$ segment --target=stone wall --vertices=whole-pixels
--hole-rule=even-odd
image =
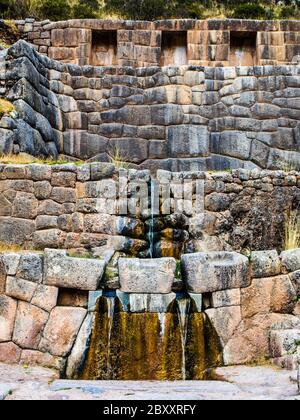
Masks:
[[[223,173],[207,173],[201,172],[173,173],[159,170],[156,180],[151,178],[149,171],[120,170],[110,163],[95,163],[78,165],[70,163],[63,165],[32,164],[28,165],[0,165],[0,242],[19,245],[28,249],[60,248],[77,249],[82,252],[86,249],[109,256],[115,252],[122,252],[128,255],[149,256],[149,232],[152,232],[153,252],[156,257],[179,257],[185,248],[189,253],[204,250],[260,250],[274,248],[283,249],[285,220],[289,211],[298,208],[300,197],[300,174],[296,172],[235,170]],[[157,212],[153,213],[151,191],[154,181],[159,189],[160,205]]]
[[[167,64],[176,64],[176,47],[182,56],[183,64],[200,66],[205,65],[212,66],[245,65],[268,65],[289,64],[297,61],[300,52],[299,48],[300,42],[300,26],[299,21],[265,21],[243,20],[208,20],[204,21],[190,20],[175,20],[154,22],[103,20],[72,20],[61,22],[37,22],[31,19],[24,21],[16,21],[17,25],[28,41],[32,43],[39,52],[59,61],[81,65],[87,65],[95,62],[94,48],[97,36],[93,38],[93,34],[99,34],[105,38],[107,32],[115,33],[115,59],[110,62],[121,66],[131,66],[135,67],[156,66]],[[184,34],[183,42],[175,42],[176,34]],[[245,37],[252,40],[249,53],[249,45],[245,46],[244,41]],[[167,37],[171,33],[173,42],[169,50]],[[165,54],[171,51],[170,60],[165,60]],[[101,55],[97,57],[100,65],[104,65]],[[107,48],[100,48],[99,52],[106,52]]]
[[[190,254],[182,256],[182,277],[190,294],[186,297],[194,302],[193,308],[209,319],[220,340],[224,365],[240,364],[273,359],[276,364],[293,370],[297,364],[297,346],[299,342],[299,285],[300,249],[283,253],[279,256],[276,251],[254,252],[251,257],[251,265],[246,257],[235,253],[208,253]],[[64,251],[47,250],[45,254],[31,253],[1,253],[0,261],[0,361],[8,363],[37,364],[55,368],[71,377],[76,377],[86,357],[97,314],[97,301],[101,296],[106,297],[105,291],[99,289],[105,268],[105,260],[69,257]],[[173,259],[144,260],[130,259],[119,259],[119,270],[121,285],[114,298],[121,305],[123,312],[136,313],[167,313],[171,304],[181,297],[173,293],[176,263]],[[198,274],[204,271],[210,274],[210,283]]]
[[[63,64],[40,55],[24,41],[20,41],[1,55],[1,94],[14,103],[17,113],[14,117],[4,116],[1,120],[0,153],[25,152],[33,155],[52,156],[56,158],[59,154],[74,159],[109,161],[116,156],[131,163],[133,167],[178,171],[189,170],[219,170],[235,168],[299,169],[300,162],[299,119],[299,101],[300,71],[298,66],[273,66],[222,68],[196,67],[141,68],[81,67],[69,64]]]

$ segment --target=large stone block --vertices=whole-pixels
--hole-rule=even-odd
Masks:
[[[1,128],[0,129],[0,154],[8,154],[12,153],[13,149],[14,138],[14,134],[12,131]]]
[[[131,293],[151,293],[156,294],[158,293],[167,294],[171,292],[172,286],[175,278],[176,264],[176,260],[172,258],[150,259],[144,259],[144,260],[132,258],[133,259],[119,258],[119,276],[121,287],[121,291]]]
[[[0,295],[0,342],[6,342],[11,340],[13,332],[15,319],[16,315],[17,306],[17,302],[13,299],[4,295]]]
[[[241,312],[241,308],[238,306],[234,306],[232,307],[226,307],[213,309],[209,309],[205,312],[211,322],[223,345],[226,345],[231,338],[233,337],[236,330],[242,320]]]
[[[23,349],[37,349],[40,342],[42,332],[48,319],[49,314],[41,309],[34,306],[28,303],[24,302],[19,302],[17,312],[13,336],[13,341]]]
[[[20,218],[29,219],[33,219],[35,218],[37,214],[38,202],[34,195],[23,192],[18,192],[16,197],[13,203],[13,217]]]
[[[29,302],[30,302],[35,292],[37,286],[35,283],[19,278],[13,277],[9,277],[8,275],[6,283],[6,295],[19,300],[23,300]]]
[[[5,253],[1,254],[0,260],[2,261],[3,265],[3,271],[6,275],[10,275],[12,276],[16,275],[17,270],[19,265],[21,255],[19,253],[15,253],[9,252],[11,253]]]
[[[250,318],[257,314],[266,314],[272,312],[277,313],[288,314],[292,313],[296,304],[296,300],[297,296],[294,288],[288,275],[281,276],[258,279],[253,279],[251,285],[241,291],[241,301],[243,318]]]
[[[19,363],[21,355],[21,349],[12,342],[8,342],[6,343],[0,343],[0,363],[11,364],[15,364]]]
[[[230,289],[243,288],[250,285],[249,266],[249,260],[244,256],[234,252],[212,252],[208,253],[203,253],[187,254],[182,256],[182,264],[184,276],[187,283],[188,291],[195,293],[206,293],[220,291]]]
[[[298,344],[300,341],[300,329],[291,329],[287,330],[277,330],[271,331],[270,336],[270,348],[271,354],[273,358],[278,358],[283,356],[290,355],[296,353]]]
[[[38,283],[42,281],[43,273],[43,256],[39,254],[35,253],[35,254],[27,253],[20,256],[20,261],[16,275],[20,278],[33,282]]]
[[[105,266],[105,261],[101,260],[93,259],[76,258],[68,257],[66,251],[46,250],[45,265],[45,273],[44,282],[46,285],[59,287],[93,291],[98,288],[104,272]]]
[[[35,249],[39,249],[43,250],[46,248],[59,248],[63,247],[65,240],[65,233],[61,231],[58,229],[48,229],[44,230],[36,231],[34,234],[33,240]]]
[[[251,257],[251,264],[253,277],[258,278],[275,276],[281,273],[281,262],[278,254],[276,250],[273,251],[258,251],[252,252]]]
[[[52,311],[43,333],[43,337],[40,344],[39,349],[44,352],[48,352],[55,356],[66,356],[70,351],[87,312],[84,308],[56,307]]]
[[[209,152],[209,135],[207,127],[201,126],[186,126],[183,125],[179,126],[172,126],[167,129],[168,149],[171,157],[189,157],[208,156]]]
[[[241,294],[240,289],[232,289],[228,290],[220,291],[212,293],[212,297],[211,301],[213,308],[220,308],[225,307],[240,306],[241,302]]]
[[[55,307],[57,303],[58,293],[58,288],[52,286],[48,286],[41,284],[39,285],[38,285],[34,295],[31,302],[34,305],[48,312],[49,312]]]

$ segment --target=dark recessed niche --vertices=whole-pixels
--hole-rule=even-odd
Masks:
[[[87,291],[83,291],[75,289],[70,289],[60,288],[59,291],[58,297],[57,306],[78,307],[80,307],[87,308],[88,304],[88,297],[89,293]]]
[[[175,32],[162,32],[161,59],[161,66],[180,66],[188,64],[187,49],[187,32],[183,31]]]
[[[230,55],[229,66],[252,66],[257,64],[257,32],[230,32]]]
[[[90,61],[90,65],[97,66],[114,66],[118,64],[117,59],[117,31],[92,31],[92,41]]]

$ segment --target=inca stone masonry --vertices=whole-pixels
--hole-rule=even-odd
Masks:
[[[68,160],[66,164],[0,164],[0,242],[28,251],[0,253],[0,362],[38,364],[58,369],[63,377],[92,379],[203,379],[208,369],[218,366],[272,361],[279,366],[294,370],[299,364],[300,309],[299,305],[300,249],[283,251],[286,216],[300,205],[300,21],[185,21],[142,22],[86,20],[62,22],[38,22],[29,19],[17,22],[23,38],[10,48],[0,52],[0,95],[13,103],[16,110],[0,119],[0,154],[25,154]],[[144,182],[152,206],[148,214],[120,212],[123,195],[108,196],[106,186],[112,183],[118,188],[126,173],[128,200],[138,204],[132,184]],[[193,201],[196,194],[193,182],[201,180],[203,187],[203,209],[175,211],[183,205],[181,181],[189,181],[189,191]],[[163,215],[164,200],[160,200],[159,215],[153,215],[152,190],[156,180],[169,189],[170,214]]]
[[[0,122],[1,132],[0,153],[21,152],[37,155],[109,162],[116,155],[131,163],[133,168],[164,169],[173,171],[190,170],[219,170],[236,168],[299,169],[299,120],[300,112],[299,93],[300,81],[298,64],[300,23],[292,21],[261,22],[255,21],[201,21],[135,22],[86,20],[50,23],[29,21],[17,23],[28,43],[21,41],[1,54],[1,93],[14,103],[17,114],[14,119],[6,116]]]

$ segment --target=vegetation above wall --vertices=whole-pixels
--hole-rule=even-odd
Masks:
[[[173,18],[195,18],[199,19],[212,18],[266,19],[300,19],[300,0],[267,0],[263,1],[257,0],[223,0],[175,0],[167,2],[164,0],[0,0],[0,17],[7,19],[14,19],[19,18],[34,17],[39,19],[62,20],[73,18],[122,18],[138,20],[149,20]]]

